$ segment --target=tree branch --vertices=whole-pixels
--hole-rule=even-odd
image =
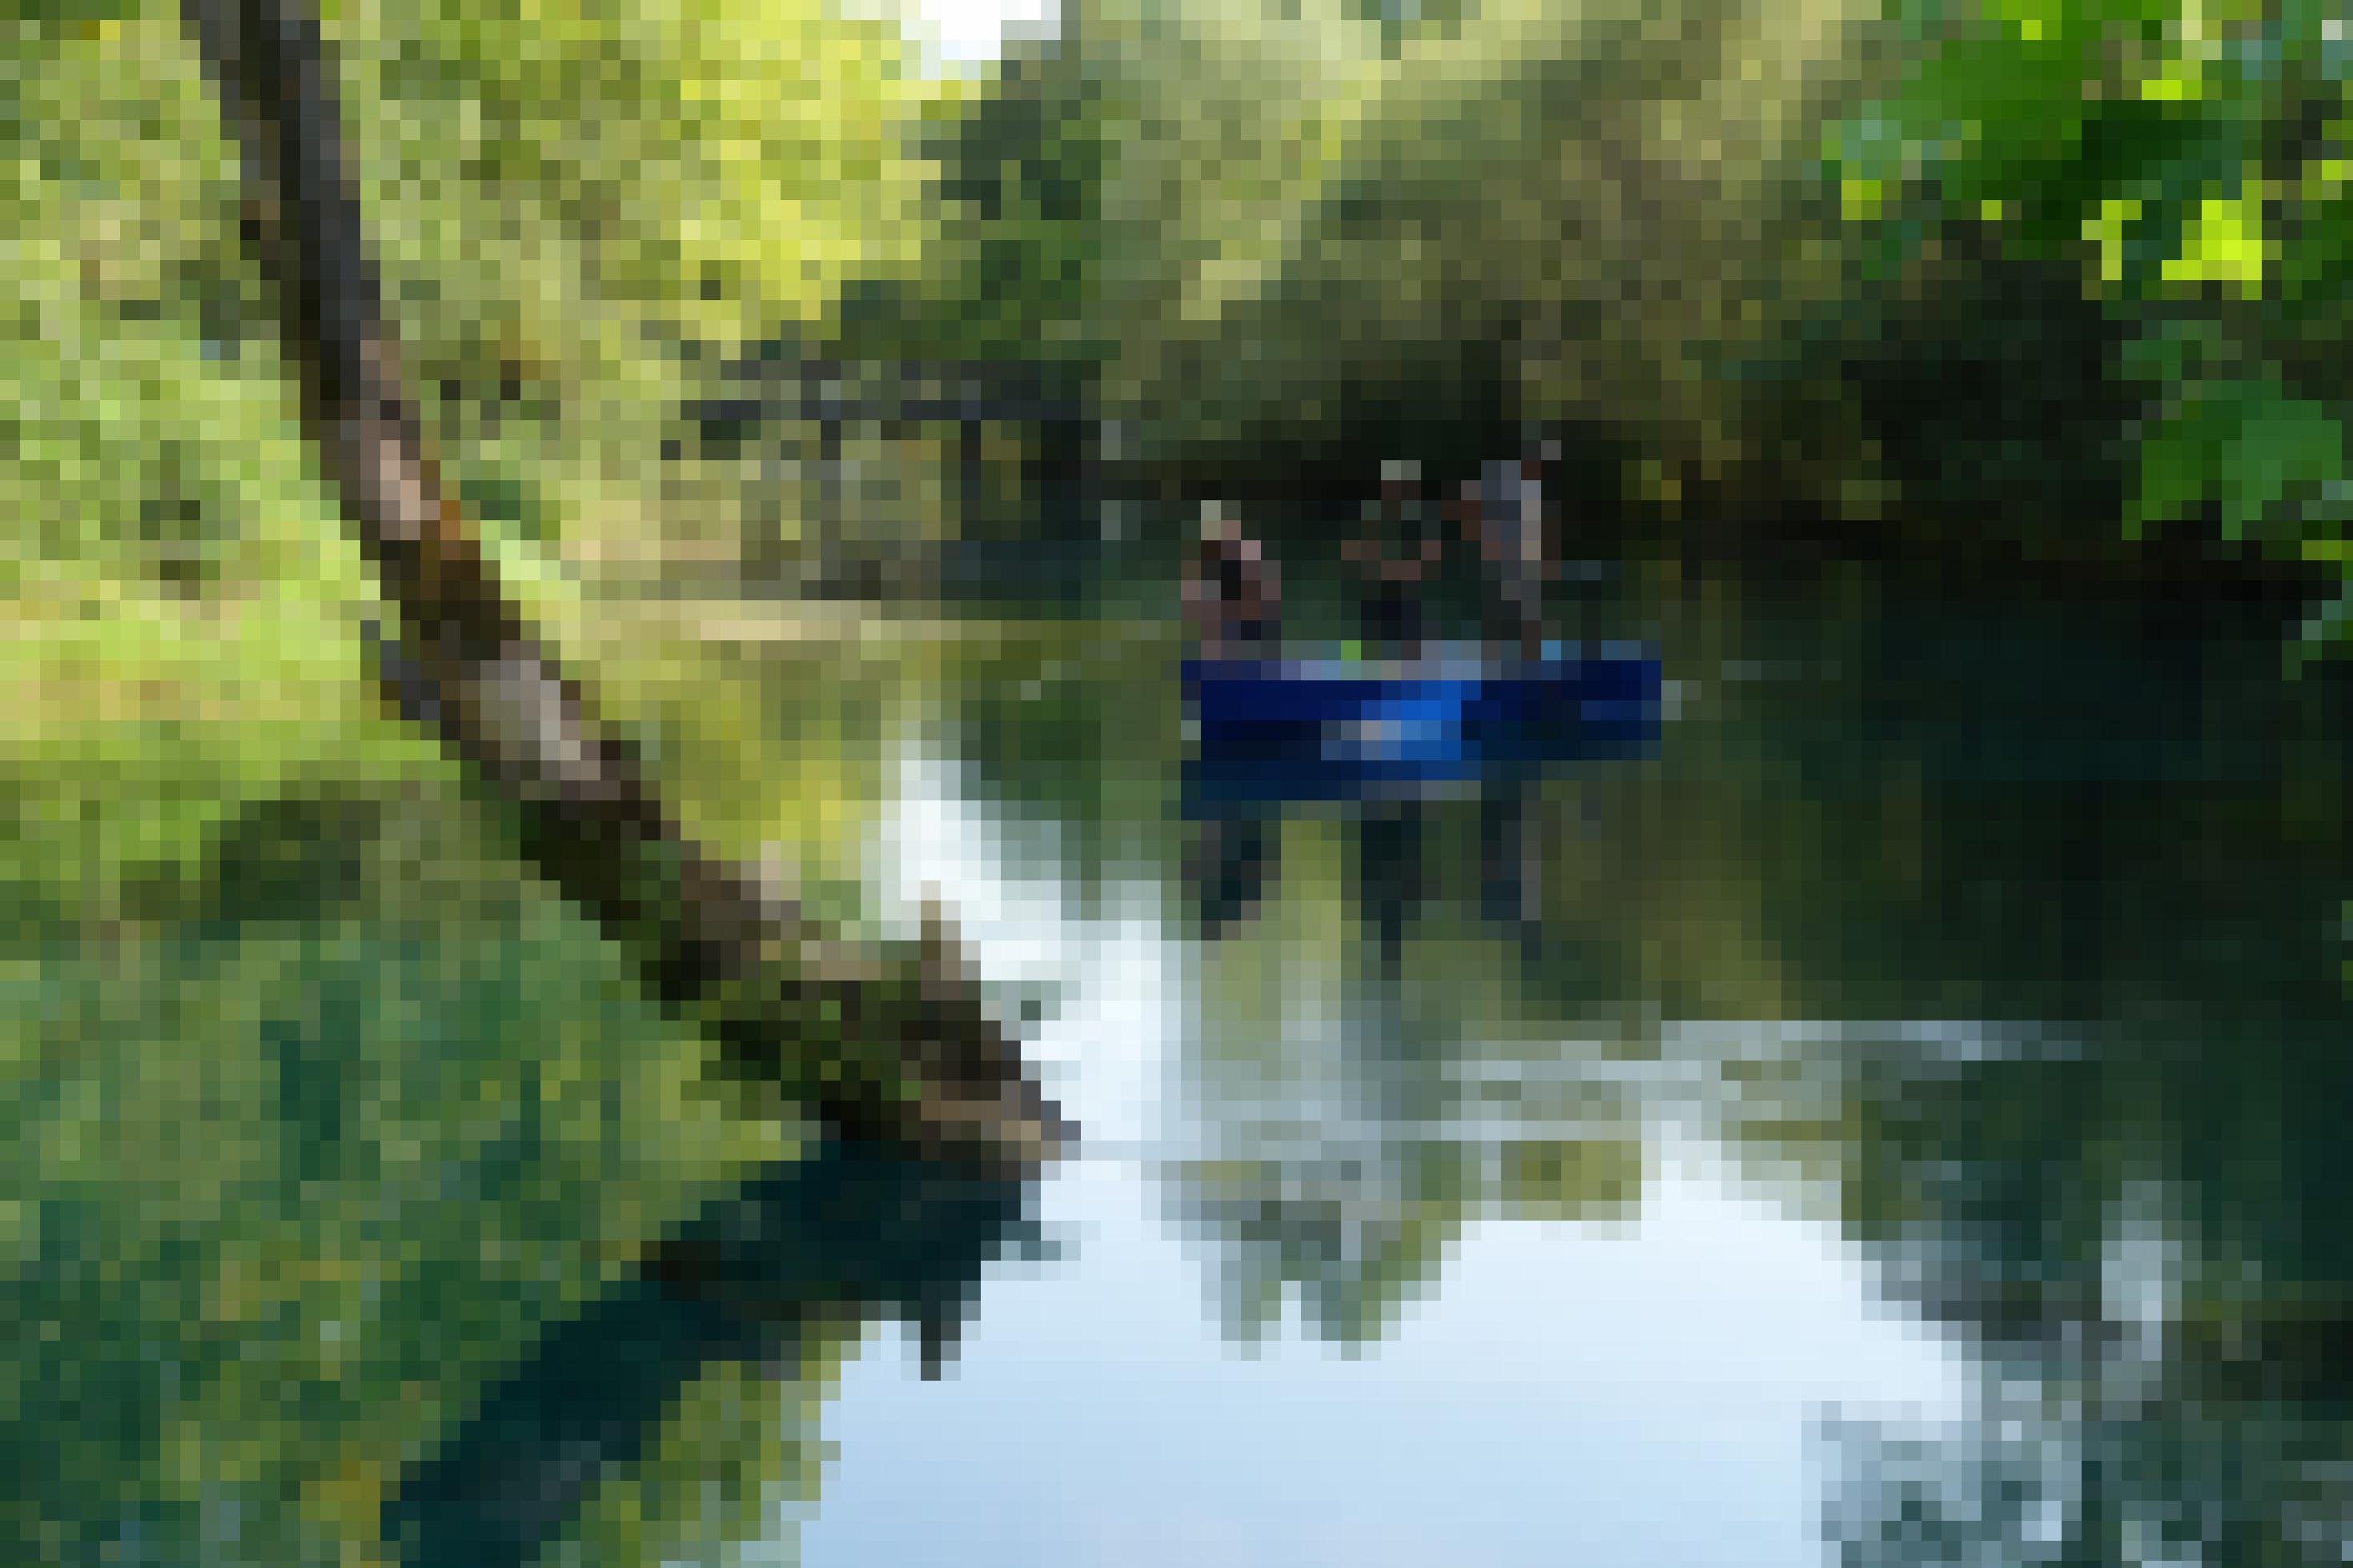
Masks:
[[[1062,1148],[1071,1131],[1024,1071],[1018,1047],[987,1013],[953,939],[935,927],[923,942],[866,954],[841,949],[811,927],[773,879],[708,855],[673,820],[636,757],[604,729],[510,599],[438,473],[405,388],[348,169],[331,60],[318,25],[295,0],[185,0],[184,18],[218,86],[227,125],[244,153],[249,235],[278,292],[286,348],[298,367],[303,423],[346,516],[401,618],[401,658],[442,742],[515,814],[529,862],[640,961],[659,1000],[698,1022],[734,1062],[773,1077],[847,1135],[994,1163],[1032,1165]]]

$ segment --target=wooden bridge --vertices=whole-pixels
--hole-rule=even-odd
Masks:
[[[746,384],[744,392],[691,401],[684,413],[710,437],[727,437],[780,423],[817,424],[836,439],[846,424],[954,424],[972,431],[990,423],[1037,427],[1083,427],[1095,422],[1094,407],[1075,384],[1077,376],[1051,366],[1018,362],[961,362],[907,360],[782,359],[755,354],[726,367],[725,378]]]

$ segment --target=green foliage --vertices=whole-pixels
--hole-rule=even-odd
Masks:
[[[2190,382],[2168,395],[2153,429],[2144,436],[2139,491],[2128,521],[2136,527],[2189,513],[2211,502],[2218,507],[2223,538],[2236,542],[2262,532],[2292,550],[2312,533],[2335,538],[2348,498],[2344,427],[2327,404],[2290,396],[2274,376]]]
[[[921,286],[892,291],[872,322],[845,321],[846,331],[897,332],[912,353],[950,358],[1000,359],[1038,357],[1088,363],[1102,357],[1102,344],[1090,341],[1090,297],[1100,285],[1102,200],[1104,174],[1113,156],[1115,126],[1060,45],[1020,45],[983,88],[944,97],[927,121],[921,145],[937,163],[938,230],[928,244]]]
[[[334,12],[362,184],[417,383],[432,391],[437,436],[460,487],[487,525],[567,560],[660,571],[664,550],[729,549],[743,521],[667,474],[662,456],[681,436],[676,407],[699,384],[698,361],[790,329],[822,337],[845,285],[912,276],[928,230],[921,203],[930,172],[904,152],[904,138],[935,89],[903,73],[897,31],[885,21],[847,22],[820,5],[686,0],[649,6],[576,0],[519,8],[352,2]]]
[[[2125,363],[2147,406],[2129,430],[2136,474],[2123,523],[2129,531],[2189,521],[2289,557],[2337,559],[2352,499],[2345,457],[2348,321],[2341,284],[2347,243],[2344,85],[2353,57],[2339,19],[2305,0],[2198,5],[2164,0],[2017,0],[1982,5],[1905,4],[1893,12],[1906,45],[1906,68],[1894,89],[1827,139],[1822,169],[1848,216],[1878,235],[1884,276],[1965,228],[2000,253],[2065,260],[2079,270],[2084,293],[2120,321],[2134,342]]]
[[[1839,0],[1771,9],[1706,0],[1670,6],[1569,6],[1546,0],[1407,10],[1343,0],[1191,0],[1172,6],[1093,0],[1067,7],[1057,42],[1019,55],[941,118],[943,226],[924,288],[950,352],[1040,353],[1099,367],[1102,405],[1134,437],[1124,454],[1152,463],[1223,453],[1298,451],[1341,437],[1415,447],[1529,415],[1641,430],[1685,454],[1722,451],[1733,411],[1705,365],[1772,334],[1796,276],[1766,277],[1787,241],[1771,216],[1785,166],[1852,69],[1847,30],[1862,11]]]
[[[431,742],[386,712],[370,680],[360,627],[385,609],[301,437],[272,304],[240,236],[239,170],[174,3],[46,5],[0,36],[0,488],[14,546],[0,557],[0,1241],[8,1283],[0,1555],[8,1561],[364,1562],[400,1465],[437,1439],[553,1315],[595,1292],[712,1188],[792,1150],[788,1125],[737,1116],[700,1086],[707,1044],[648,1005],[621,957],[515,863]],[[799,708],[686,701],[664,679],[711,678],[660,638],[596,640],[601,597],[701,524],[659,461],[690,371],[681,344],[828,314],[844,278],[913,268],[925,169],[899,153],[899,122],[934,89],[902,77],[891,28],[769,4],[491,6],[332,5],[363,208],[429,433],[514,593],[590,665],[619,716],[702,770],[686,807],[733,848],[771,841],[841,876],[855,871],[878,763],[820,676]],[[674,1531],[649,1488],[630,1527],[649,1539]],[[739,1446],[746,1467],[776,1458],[775,1438]]]
[[[468,1408],[472,1391],[523,1349],[544,1315],[588,1294],[714,1183],[787,1151],[776,1127],[733,1120],[693,1089],[700,1048],[646,1005],[621,959],[481,835],[445,785],[387,790],[307,781],[216,834],[194,871],[148,868],[111,937],[16,931],[0,956],[0,1073],[5,1075],[9,1321],[25,1326],[0,1363],[0,1396],[14,1412],[2,1549],[14,1561],[81,1560],[137,1533],[164,1561],[340,1563],[375,1534],[375,1513],[401,1463]]]

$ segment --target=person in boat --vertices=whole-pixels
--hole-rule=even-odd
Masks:
[[[1193,561],[1183,588],[1186,619],[1204,658],[1272,658],[1277,643],[1281,590],[1279,571],[1259,542],[1214,501],[1204,504]]]
[[[1277,650],[1281,588],[1279,570],[1261,545],[1215,501],[1205,503],[1183,590],[1186,622],[1203,660],[1273,658]],[[1280,843],[1263,816],[1247,814],[1234,819],[1214,815],[1199,822],[1185,863],[1185,879],[1203,941],[1214,942],[1257,912]]]
[[[1378,498],[1366,505],[1361,528],[1343,544],[1342,556],[1358,574],[1360,622],[1366,648],[1380,657],[1410,659],[1420,657],[1427,632],[1427,595],[1443,552],[1438,522],[1422,492],[1419,465],[1411,462],[1385,462]]]
[[[1470,532],[1476,541],[1488,589],[1484,596],[1490,642],[1496,647],[1514,647],[1524,659],[1540,658],[1545,639],[1545,585],[1552,574],[1551,553],[1547,546],[1543,478],[1545,447],[1535,455],[1486,462],[1475,482],[1465,485],[1462,498]]]

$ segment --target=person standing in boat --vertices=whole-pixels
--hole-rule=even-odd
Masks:
[[[1545,657],[1546,585],[1556,575],[1545,508],[1544,471],[1560,453],[1556,442],[1524,447],[1522,457],[1487,461],[1465,497],[1472,534],[1477,541],[1487,591],[1482,596],[1492,648],[1514,647],[1521,658],[1533,663]],[[1531,824],[1532,787],[1524,782],[1482,794],[1479,807],[1482,904],[1488,917],[1532,942],[1542,900],[1543,858]]]
[[[1257,539],[1250,536],[1214,501],[1204,503],[1193,560],[1183,587],[1185,617],[1204,658],[1272,658],[1277,646],[1281,594],[1280,573]]]
[[[1213,501],[1205,503],[1182,589],[1185,619],[1200,659],[1272,658],[1278,650],[1281,574],[1261,545]],[[1277,858],[1279,842],[1264,815],[1246,812],[1233,817],[1217,814],[1201,819],[1184,861],[1184,879],[1203,941],[1214,942],[1255,913]]]
[[[1342,557],[1358,572],[1361,632],[1368,651],[1384,658],[1411,659],[1420,657],[1427,634],[1427,595],[1443,552],[1437,523],[1421,489],[1419,464],[1408,461],[1384,462],[1378,500],[1367,504],[1361,528],[1343,544]]]
[[[1489,590],[1485,596],[1490,642],[1496,647],[1514,647],[1524,659],[1540,658],[1545,639],[1545,584],[1551,574],[1550,553],[1546,547],[1542,462],[1536,455],[1485,462],[1470,499],[1472,519]]]

